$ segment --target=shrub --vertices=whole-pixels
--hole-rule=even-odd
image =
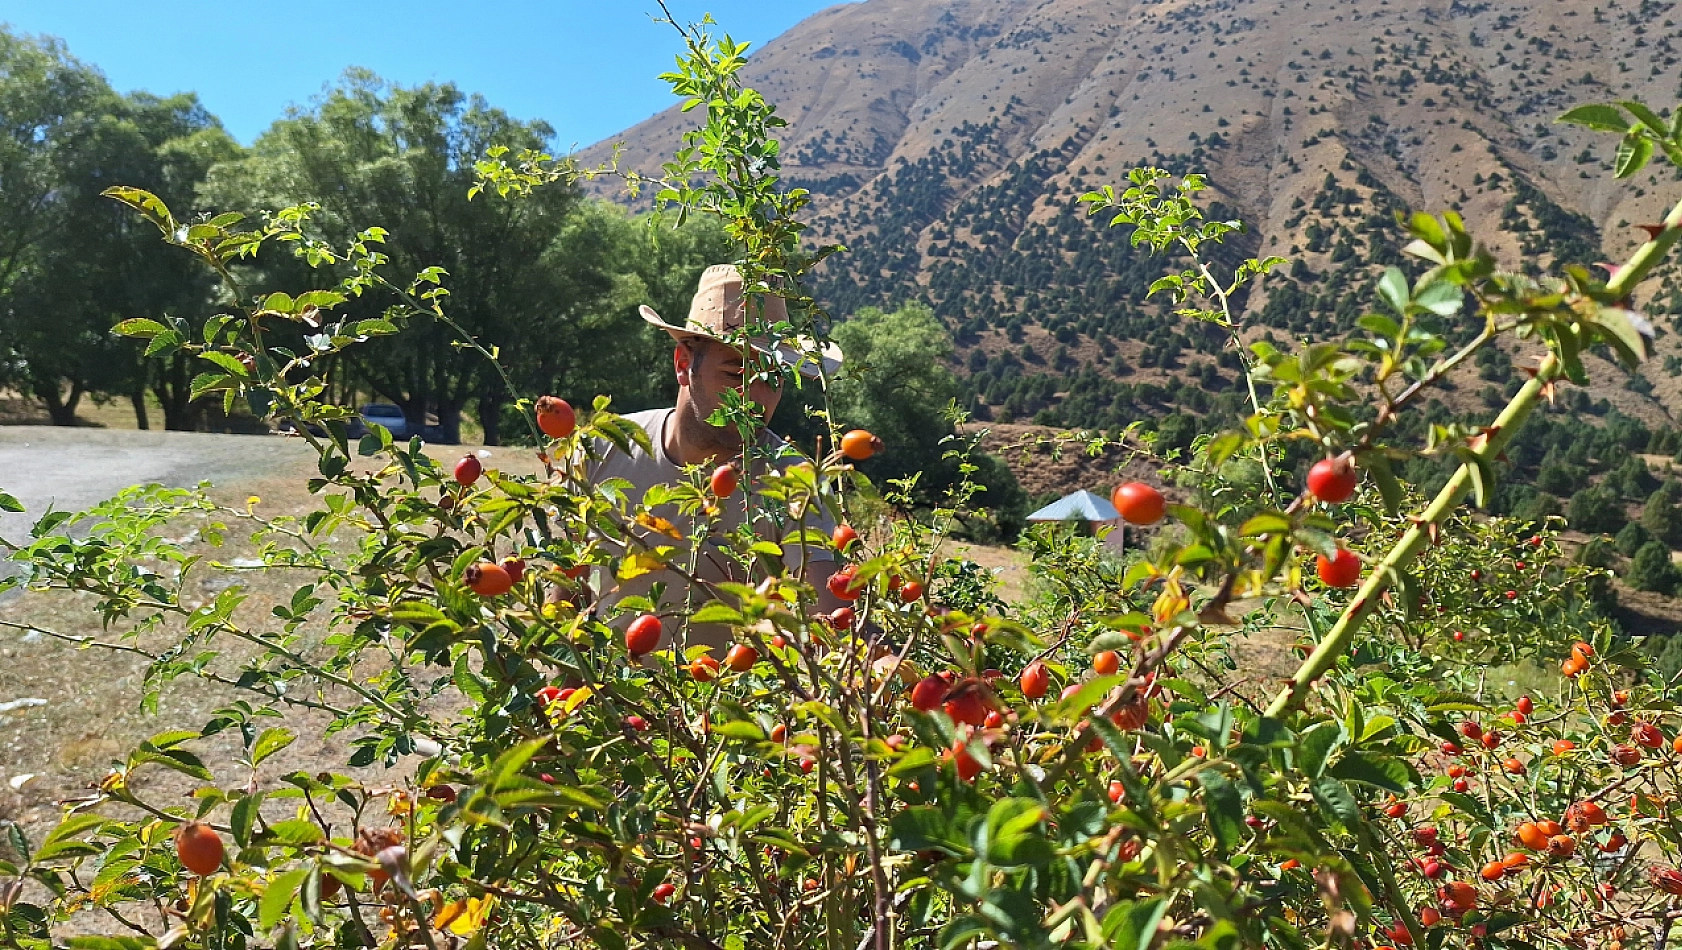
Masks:
[[[1674,591],[1681,577],[1673,563],[1670,549],[1660,541],[1653,540],[1645,543],[1634,554],[1626,580],[1633,587],[1640,590],[1669,594]]]
[[[1583,596],[1599,569],[1564,563],[1549,529],[1465,511],[1490,497],[1498,459],[1558,377],[1583,378],[1576,354],[1600,345],[1634,366],[1648,342],[1621,302],[1682,235],[1682,212],[1605,283],[1586,270],[1544,283],[1502,272],[1454,214],[1409,218],[1418,278],[1387,267],[1354,340],[1250,349],[1254,417],[1241,429],[1195,440],[1175,467],[1124,441],[1202,503],[1172,505],[1144,554],[1119,559],[1069,532],[1028,532],[1036,598],[1005,609],[977,567],[949,556],[942,532],[964,513],[971,485],[963,480],[930,520],[870,524],[829,593],[854,599],[832,612],[786,556],[830,543],[802,526],[818,505],[847,518],[876,503],[877,487],[841,454],[742,468],[766,533],[712,531],[721,508],[699,472],[638,499],[584,477],[590,455],[647,439],[601,397],[543,440],[543,478],[473,470],[458,480],[413,445],[345,438],[345,411],[317,402],[329,360],[420,315],[448,324],[446,274],[389,276],[372,229],[346,247],[319,241],[302,206],[243,231],[231,216],[185,224],[149,193],[113,193],[223,275],[264,242],[291,244],[332,289],[263,297],[204,336],[133,320],[119,330],[208,365],[198,387],[292,421],[319,455],[321,506],[297,521],[219,507],[197,493],[140,487],[86,514],[47,516],[17,553],[32,587],[91,599],[114,634],[82,645],[150,656],[149,686],[204,675],[251,693],[198,728],[162,732],[127,756],[40,844],[10,835],[5,942],[46,947],[50,925],[121,928],[121,938],[75,938],[86,947],[644,947],[1226,947],[1571,945],[1669,926],[1680,889],[1669,692]],[[801,248],[803,193],[778,188],[771,106],[736,80],[745,46],[692,32],[672,86],[706,118],[658,184],[668,201],[726,220],[750,287],[776,286],[793,299],[791,326],[743,328],[796,342],[826,329],[799,288],[826,251]],[[1086,200],[1184,268],[1156,285],[1196,317],[1234,327],[1225,299],[1273,263],[1209,254],[1240,223],[1203,218],[1200,178],[1142,168]],[[1391,423],[1505,328],[1552,347],[1491,427],[1436,426],[1420,444],[1397,437]],[[192,511],[251,525],[265,565],[309,578],[269,615],[244,610],[237,583],[200,605],[202,562],[182,552],[169,521]],[[635,625],[587,610],[579,576],[589,568],[625,580],[696,564],[703,554],[740,564],[745,582],[701,584],[694,599],[665,610],[675,643],[647,649],[658,593],[619,602]],[[261,765],[295,736],[275,718],[289,704],[315,709],[349,766],[384,766],[377,785],[327,770],[278,775]],[[492,154],[480,167],[486,199],[503,200],[582,173],[545,156]],[[1365,489],[1333,505],[1283,484],[1290,445],[1353,467]],[[1288,627],[1305,657],[1284,682],[1239,668],[1240,633]],[[1644,142],[1645,110],[1632,102],[1566,116]],[[1425,457],[1459,461],[1429,502],[1394,472]],[[1364,567],[1358,587],[1330,589],[1313,581],[1316,561],[1352,553]],[[1505,696],[1491,666],[1554,667],[1535,695]],[[1453,350],[1427,328],[1471,305],[1479,342]],[[286,323],[321,325],[307,357],[268,343],[266,328]],[[334,313],[354,293],[393,300],[387,319],[348,323]],[[217,732],[235,737],[240,761],[210,768],[193,747]],[[156,799],[146,775],[164,768],[193,779],[190,799]],[[752,431],[757,407],[737,400],[719,420]],[[711,662],[701,627],[727,631],[726,663]]]

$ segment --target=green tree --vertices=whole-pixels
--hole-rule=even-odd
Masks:
[[[1626,557],[1633,557],[1641,548],[1654,539],[1641,523],[1631,522],[1617,533],[1614,543],[1618,551]]]
[[[138,175],[147,148],[124,117],[124,103],[94,70],[73,60],[57,40],[28,38],[0,31],[0,240],[0,337],[7,383],[42,400],[54,424],[73,425],[78,404],[88,392],[118,388],[133,360],[122,355],[133,346],[110,335],[107,306],[118,275],[111,271],[133,217],[99,195],[106,186]],[[142,235],[151,249],[158,242]]]
[[[1566,517],[1573,528],[1590,533],[1613,533],[1619,531],[1627,520],[1619,492],[1600,486],[1581,489],[1571,497],[1567,509]]]
[[[452,319],[483,345],[509,355],[533,349],[584,354],[593,335],[604,331],[586,317],[611,301],[617,287],[607,261],[590,247],[590,222],[577,221],[582,198],[576,188],[556,186],[519,200],[487,194],[469,199],[477,161],[493,146],[541,149],[553,134],[547,123],[520,121],[447,83],[408,88],[384,83],[368,71],[352,70],[321,99],[277,122],[260,137],[243,161],[214,170],[208,192],[218,205],[260,210],[318,200],[317,225],[341,244],[354,236],[354,229],[370,224],[385,230],[381,248],[399,271],[441,266]],[[459,330],[423,317],[396,340],[381,340],[345,368],[368,388],[400,406],[413,427],[435,411],[448,439],[458,436],[461,410],[474,404],[489,443],[499,441],[501,409],[513,399],[499,375],[460,342]],[[265,261],[272,277],[300,277],[301,266],[276,254]],[[361,300],[352,309],[374,317],[393,301]],[[587,263],[565,256],[587,254]]]
[[[1637,589],[1669,594],[1674,591],[1682,576],[1672,562],[1670,549],[1658,541],[1649,541],[1636,552],[1626,579],[1629,584]]]
[[[1670,546],[1682,545],[1682,512],[1673,493],[1669,490],[1670,482],[1653,492],[1644,506],[1640,523],[1652,536]]]
[[[866,428],[883,438],[888,448],[864,467],[880,486],[893,479],[919,477],[912,496],[916,504],[934,506],[960,477],[956,461],[942,457],[951,446],[940,441],[955,430],[946,410],[961,390],[949,366],[954,346],[946,327],[925,305],[910,304],[890,313],[870,306],[859,311],[835,328],[834,337],[843,349],[851,372],[834,386],[834,409],[844,426]],[[973,478],[985,489],[976,502],[994,511],[1002,534],[1014,534],[1026,509],[1026,497],[1007,468],[995,459],[982,459]]]
[[[578,284],[578,292],[563,296],[561,312],[551,315],[570,332],[554,345],[541,338],[504,356],[520,391],[549,393],[586,402],[595,393],[611,394],[616,411],[625,412],[671,403],[675,393],[670,336],[646,324],[636,313],[646,303],[668,320],[683,320],[701,271],[708,265],[731,261],[737,256],[725,232],[709,219],[691,219],[679,226],[656,215],[633,218],[617,205],[589,199],[580,205],[543,259],[543,266],[554,269],[558,282]],[[525,430],[505,409],[504,432],[511,440],[524,437]]]

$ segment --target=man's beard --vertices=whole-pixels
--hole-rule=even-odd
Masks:
[[[709,450],[734,453],[741,449],[742,441],[734,425],[716,426],[708,421],[709,412],[703,412],[701,408],[691,401],[688,416],[688,424],[685,428],[686,434],[703,448]]]

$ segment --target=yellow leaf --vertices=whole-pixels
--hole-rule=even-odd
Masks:
[[[592,689],[586,685],[573,690],[562,703],[562,713],[569,715],[592,696]]]
[[[673,523],[666,519],[651,514],[647,512],[639,512],[635,519],[637,524],[652,531],[668,536],[675,540],[682,540],[683,536]]]
[[[622,560],[618,570],[618,577],[622,580],[628,580],[666,567],[666,562],[661,558],[646,552],[640,552],[626,557]]]
[[[456,899],[441,907],[434,919],[434,927],[440,929],[446,928],[459,935],[466,935],[482,926],[495,897],[488,894],[478,898]]]

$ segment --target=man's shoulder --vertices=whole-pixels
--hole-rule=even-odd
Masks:
[[[674,410],[669,407],[650,409],[628,414],[621,417],[626,421],[634,424],[646,433],[651,442],[660,437],[665,417],[669,416]],[[635,457],[658,457],[659,453],[645,453],[636,443],[631,442],[631,454]],[[603,454],[619,454],[615,448],[605,440],[600,440],[602,444],[597,447]]]
[[[656,444],[661,439],[666,417],[674,410],[668,407],[640,411],[622,416],[624,420],[637,426],[647,435],[652,451],[646,451],[634,440],[629,440],[628,451],[622,451],[612,442],[604,438],[597,438],[593,449],[596,459],[591,469],[592,481],[615,477],[628,478],[634,482],[645,481],[650,477],[664,473],[664,455]]]

